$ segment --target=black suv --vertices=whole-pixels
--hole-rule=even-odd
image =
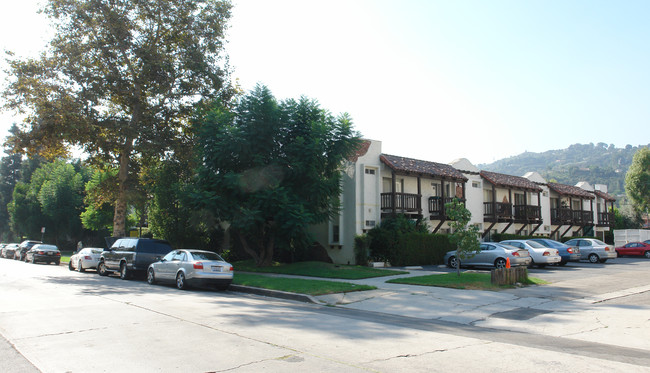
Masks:
[[[115,241],[108,250],[103,251],[99,260],[97,271],[100,276],[105,276],[113,272],[119,272],[121,279],[129,279],[135,273],[145,273],[150,264],[159,260],[165,255],[173,250],[171,246],[167,241],[155,239],[139,238],[120,238]]]

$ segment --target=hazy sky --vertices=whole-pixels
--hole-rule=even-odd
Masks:
[[[257,83],[266,84],[279,99],[307,96],[318,100],[322,106],[335,114],[349,112],[356,128],[364,137],[382,141],[385,153],[445,163],[462,156],[475,164],[486,163],[527,151],[538,152],[563,148],[575,143],[602,142],[618,146],[649,144],[650,92],[650,1],[553,1],[483,1],[411,1],[344,0],[312,1],[240,0],[234,2],[227,49],[234,74],[243,88],[250,89]],[[0,15],[0,47],[25,55],[41,51],[47,39],[45,20],[34,13],[40,0],[22,0],[3,3]],[[0,124],[0,134],[3,138],[14,117],[3,114]]]

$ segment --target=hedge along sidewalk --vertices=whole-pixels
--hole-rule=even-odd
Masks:
[[[302,276],[324,278],[341,279],[354,280],[397,275],[406,274],[410,272],[373,268],[369,267],[345,265],[338,265],[329,263],[309,261],[311,262],[300,262],[288,264],[278,264],[267,267],[258,267],[254,265],[252,261],[243,261],[233,263],[235,274],[239,271],[247,272],[266,273],[280,274]]]

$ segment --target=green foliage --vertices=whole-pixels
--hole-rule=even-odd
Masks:
[[[84,227],[93,230],[109,230],[112,228],[114,207],[113,202],[117,196],[117,192],[115,186],[115,180],[117,177],[117,170],[114,169],[110,170],[95,170],[92,174],[89,181],[85,184],[85,197],[84,201],[86,208],[81,214],[81,220]]]
[[[469,225],[471,218],[471,212],[456,197],[452,201],[445,204],[446,214],[450,220],[449,224],[452,230],[449,238],[452,244],[456,244],[456,254],[458,258],[463,259],[470,258],[480,251],[480,246],[478,238],[478,227],[474,225]],[[457,273],[460,277],[460,261],[457,261]]]
[[[650,212],[650,148],[646,147],[640,149],[634,154],[633,161],[625,177],[625,190],[635,210],[642,212]]]
[[[319,106],[317,102],[303,97],[299,101],[289,100],[278,102],[266,87],[258,86],[232,108],[222,103],[216,103],[198,112],[194,120],[194,131],[197,137],[196,148],[201,158],[196,183],[198,189],[194,195],[196,209],[209,211],[220,222],[228,222],[231,231],[247,253],[253,257],[258,265],[269,265],[273,259],[275,247],[288,251],[303,250],[311,246],[312,241],[307,232],[309,226],[327,221],[338,211],[337,198],[340,193],[341,168],[343,163],[358,147],[359,141],[347,114],[336,118]]]
[[[279,263],[275,263],[271,266],[263,267],[256,266],[252,260],[234,263],[233,264],[237,272],[238,271],[283,274],[326,278],[349,279],[361,279],[404,274],[409,272],[373,268],[365,266],[339,265],[329,263],[312,261],[291,263],[289,264]]]
[[[312,280],[281,277],[272,277],[268,276],[244,273],[235,273],[233,280],[233,284],[269,289],[302,294],[316,295],[320,295],[338,293],[347,293],[357,291],[364,291],[377,289],[376,287],[367,285],[358,285],[344,282],[334,281]]]
[[[412,220],[404,215],[397,215],[383,219],[380,225],[372,229],[364,236],[359,236],[355,241],[355,250],[357,250],[357,263],[365,263],[368,259],[361,261],[364,252],[361,248],[366,248],[370,261],[386,261],[396,266],[441,264],[446,252],[453,249],[446,235],[436,235],[429,233],[425,221],[421,220]]]
[[[355,236],[354,245],[355,261],[357,265],[365,265],[369,262],[370,243],[370,239],[368,235],[364,234],[365,235],[359,235]]]
[[[28,112],[25,130],[15,137],[17,146],[31,154],[40,154],[52,159],[65,156],[70,145],[80,146],[95,164],[107,164],[119,170],[115,183],[117,190],[113,222],[115,235],[124,235],[129,193],[136,182],[139,162],[159,158],[187,139],[184,133],[195,104],[201,99],[228,98],[234,94],[234,88],[229,85],[226,64],[221,58],[224,37],[231,6],[230,2],[213,0],[169,1],[49,0],[43,10],[57,27],[48,49],[37,59],[9,59],[9,75],[12,79],[4,93],[8,108]]]
[[[40,238],[41,226],[46,228],[45,239],[49,242],[53,242],[63,248],[67,245],[72,246],[82,237],[83,233],[80,217],[80,213],[83,207],[84,186],[88,176],[87,171],[79,166],[72,165],[63,161],[57,161],[44,164],[33,172],[31,179],[28,183],[19,182],[14,190],[13,200],[9,207],[12,227],[18,236],[23,237]]]

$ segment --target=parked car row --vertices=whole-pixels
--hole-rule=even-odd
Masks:
[[[34,263],[40,262],[51,263],[59,266],[61,259],[61,253],[56,245],[50,245],[37,241],[26,240],[18,244],[14,243],[2,244],[2,249],[0,254],[3,258],[19,260]]]
[[[100,276],[106,276],[112,273],[118,273],[121,279],[127,280],[138,274],[146,275],[148,284],[164,283],[174,283],[178,289],[186,289],[192,286],[210,286],[223,290],[227,289],[232,282],[234,273],[233,266],[216,253],[210,251],[189,249],[175,250],[167,241],[155,239],[137,238],[122,238],[117,240],[107,249],[92,247],[84,248],[74,253],[70,258],[68,265],[69,270],[83,272],[89,269],[95,269]],[[41,262],[59,264],[61,260],[61,254],[57,246],[44,244],[39,241],[26,240],[19,244],[0,244],[0,254],[4,258],[15,259],[33,263]]]
[[[509,258],[511,266],[526,266],[543,268],[548,265],[565,265],[569,262],[576,262],[584,260],[594,263],[604,263],[610,259],[614,259],[619,255],[642,255],[650,259],[650,242],[636,243],[629,243],[617,249],[597,239],[589,238],[580,238],[572,239],[564,243],[545,238],[533,238],[535,239],[505,240],[498,243],[492,242],[481,243],[479,252],[470,258],[459,259],[456,251],[447,252],[444,259],[447,266],[455,268],[458,260],[461,260],[461,266],[489,266],[499,268],[504,268]]]
[[[192,286],[211,286],[223,290],[227,289],[232,281],[234,272],[233,267],[217,254],[213,252],[201,250],[174,250],[168,242],[163,240],[139,238],[123,238],[115,241],[110,248],[101,252],[96,262],[97,273],[101,276],[106,276],[115,272],[119,273],[120,278],[126,280],[137,274],[146,274],[147,282],[152,285],[159,282],[165,282],[174,283],[178,289],[182,290]]]

